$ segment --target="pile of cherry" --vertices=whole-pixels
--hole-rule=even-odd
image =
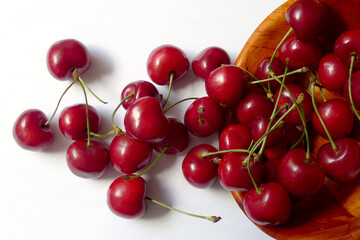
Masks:
[[[74,141],[69,147],[66,154],[68,166],[75,175],[85,178],[98,178],[104,173],[109,163],[122,174],[109,186],[107,198],[109,208],[117,215],[128,218],[141,217],[144,213],[146,200],[183,213],[217,222],[221,217],[208,217],[196,215],[175,209],[146,196],[146,183],[142,177],[163,155],[182,153],[189,146],[189,133],[199,137],[205,137],[219,133],[219,147],[203,144],[192,147],[182,161],[182,171],[188,182],[197,188],[209,188],[217,178],[225,189],[231,191],[246,191],[243,204],[245,212],[253,222],[262,225],[278,225],[287,221],[291,213],[291,199],[308,197],[316,193],[324,183],[325,176],[337,182],[350,182],[360,175],[360,117],[356,109],[360,109],[360,71],[356,71],[360,66],[360,29],[350,30],[339,35],[330,51],[325,51],[319,43],[320,36],[324,42],[324,35],[320,35],[326,26],[328,14],[327,6],[316,0],[299,0],[289,7],[285,16],[291,28],[272,55],[262,61],[254,74],[240,67],[231,65],[228,54],[221,48],[209,47],[198,54],[191,64],[194,74],[204,80],[207,96],[183,99],[167,107],[172,86],[188,72],[190,63],[183,51],[174,46],[166,45],[154,49],[148,57],[147,70],[150,78],[156,85],[169,85],[168,95],[163,99],[153,83],[145,81],[136,81],[129,84],[122,90],[120,103],[114,111],[111,120],[113,129],[104,135],[99,135],[100,121],[96,110],[88,104],[86,94],[90,92],[101,101],[79,76],[90,67],[90,56],[85,46],[74,39],[59,41],[50,47],[47,57],[48,70],[58,80],[73,79],[64,93],[77,82],[82,88],[85,96],[85,103],[68,107],[61,112],[59,119],[59,128],[65,137]],[[30,150],[44,150],[51,145],[53,138],[50,122],[54,115],[49,120],[41,110],[30,109],[21,114],[14,125],[14,138],[21,147]],[[184,123],[178,119],[166,117],[166,111],[185,101],[193,101],[184,113]],[[315,154],[311,153],[309,135],[315,133],[328,140]],[[116,112],[120,106],[126,108],[123,131],[113,122]],[[114,136],[109,148],[94,139]],[[338,93],[339,98],[326,99],[322,89]],[[321,103],[316,103],[314,93],[316,87],[322,99]],[[310,90],[299,83],[305,78]],[[154,150],[160,154],[151,162]]]

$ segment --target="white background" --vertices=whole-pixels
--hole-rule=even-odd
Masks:
[[[204,215],[220,215],[223,219],[216,224],[182,215],[149,203],[145,216],[134,220],[122,219],[111,213],[106,204],[106,189],[119,174],[110,168],[102,178],[95,180],[87,180],[76,177],[68,170],[64,153],[71,142],[61,135],[57,126],[59,111],[51,125],[55,132],[56,140],[50,149],[44,152],[29,152],[18,147],[12,137],[12,126],[18,115],[28,108],[38,108],[50,116],[62,92],[69,83],[56,80],[50,76],[46,67],[45,57],[50,44],[65,38],[76,38],[87,46],[92,57],[92,67],[82,77],[95,92],[110,104],[103,105],[90,95],[89,102],[96,107],[103,119],[102,134],[110,130],[110,115],[118,103],[122,88],[129,82],[142,79],[149,80],[146,71],[147,56],[153,48],[163,44],[173,44],[183,49],[191,61],[198,52],[209,46],[219,46],[228,51],[233,63],[249,36],[267,15],[284,2],[284,0],[151,0],[125,1],[121,0],[83,1],[72,0],[52,1],[47,0],[15,1],[0,2],[0,35],[1,105],[0,144],[1,151],[0,170],[0,239],[67,239],[208,239],[271,239],[251,223],[242,212],[230,194],[217,183],[205,190],[196,189],[186,182],[181,171],[181,162],[184,155],[165,157],[145,176],[148,188],[147,195],[181,209]],[[171,102],[192,96],[203,96],[205,92],[203,81],[196,79],[191,71],[184,79],[176,83],[171,98]],[[80,87],[76,84],[64,97],[59,110],[69,105],[85,102]],[[184,103],[169,112],[168,116],[183,118],[183,114],[189,103]],[[201,141],[216,144],[216,136],[200,140],[192,136],[190,147]],[[124,113],[122,108],[116,116],[116,123],[121,127]],[[160,92],[165,94],[167,89],[161,86]]]

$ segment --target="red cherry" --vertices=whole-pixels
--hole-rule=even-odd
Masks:
[[[219,157],[219,155],[213,155],[205,157],[202,157],[201,154],[209,153],[213,152],[217,152],[217,149],[210,145],[206,144],[201,144],[196,146],[189,150],[184,159],[182,163],[182,169],[184,176],[189,183],[194,186],[198,188],[207,188],[211,186],[214,182],[216,178],[217,174],[217,169],[218,165],[212,160]]]
[[[354,68],[360,68],[360,58],[359,60],[360,52],[360,29],[354,29],[345,32],[340,35],[337,39],[334,46],[334,53],[345,63],[349,66],[350,66],[351,60],[351,55],[355,53],[356,57],[354,63]]]
[[[49,49],[47,55],[47,65],[48,69],[52,76],[59,80],[67,80],[73,78],[72,74],[75,69],[77,69],[79,74],[84,73],[90,66],[90,55],[86,47],[80,42],[74,39],[67,39],[56,42]]]
[[[145,198],[146,190],[146,185],[145,180],[141,177],[126,180],[120,177],[113,181],[108,190],[107,195],[107,202],[108,206],[113,213],[121,217],[128,218],[138,218],[144,215],[146,208]]]
[[[282,157],[286,154],[287,150],[284,146],[280,144],[280,145],[277,146],[272,148],[265,148],[264,151],[264,155],[266,159],[264,166],[265,170],[264,171],[264,182],[278,182],[278,167],[280,164]]]
[[[258,188],[262,192],[258,194],[255,188],[250,190],[245,194],[243,203],[244,205],[244,210],[249,219],[255,223],[259,225],[266,226],[272,226],[279,225],[286,222],[290,215],[291,209],[291,203],[290,198],[285,188],[281,184],[274,182],[268,182]]]
[[[287,123],[285,125],[284,123],[285,133],[281,145],[288,149],[294,146],[299,140],[302,137],[303,133],[297,126]],[[296,146],[298,148],[304,148],[304,136]]]
[[[195,75],[200,78],[205,80],[209,75],[212,71],[221,66],[224,65],[230,64],[230,58],[226,51],[221,48],[217,47],[208,47],[200,52],[194,59],[192,63],[192,69]]]
[[[140,81],[135,81],[130,83],[126,85],[121,94],[121,100],[124,100],[128,95],[133,94],[133,96],[128,98],[123,102],[122,106],[126,109],[136,100],[143,97],[148,96],[154,97],[160,100],[161,100],[160,94],[159,93],[156,87],[151,83],[147,81],[146,81],[138,80]]]
[[[13,129],[13,136],[18,145],[23,148],[27,150],[36,151],[42,151],[48,148],[52,144],[54,137],[53,132],[49,125],[44,125],[48,120],[46,116],[42,111],[35,109],[31,109],[23,112],[17,119],[14,124]]]
[[[127,174],[131,174],[136,172],[142,169],[147,166],[151,159],[152,155],[153,147],[149,144],[144,142],[140,142],[129,137],[127,133],[122,134],[124,135],[118,135],[114,137],[111,143],[110,148],[110,160],[115,170],[119,171],[119,172]]]
[[[250,129],[247,127],[241,124],[232,124],[225,128],[221,133],[219,137],[219,150],[240,149],[248,149],[252,140],[251,133]]]
[[[349,106],[344,100],[335,98],[327,101],[318,106],[318,111],[329,133],[334,140],[336,139],[343,138],[349,135],[352,129],[353,123],[353,119],[354,119],[352,110]],[[327,139],[327,134],[316,112],[314,112],[312,116],[312,124],[317,133],[323,137]]]
[[[356,109],[360,109],[360,71],[357,71],[351,74],[351,88],[352,98],[354,105]],[[351,106],[351,103],[349,93],[349,81],[347,80],[344,86],[344,91],[343,93],[346,100],[349,105]]]
[[[351,138],[344,138],[333,141],[339,150],[335,152],[330,142],[323,145],[319,150],[317,154],[317,160],[321,165],[325,172],[327,177],[339,182],[346,182],[350,181],[354,179],[359,175],[360,171],[360,148],[359,143],[355,140]]]
[[[103,175],[108,165],[109,161],[109,152],[107,148],[101,143],[92,140],[89,147],[87,140],[79,140],[72,143],[69,147],[66,154],[67,162],[69,169],[77,176],[84,178],[98,178]]]
[[[360,120],[359,120],[356,118],[354,118],[353,128],[352,129],[351,133],[351,137],[358,141],[359,143],[360,141]]]
[[[153,82],[159,85],[164,85],[169,84],[171,72],[174,74],[173,81],[174,81],[184,76],[188,71],[190,64],[184,52],[178,48],[174,46],[170,45],[163,45],[154,49],[150,54],[147,61],[147,71],[149,76]]]
[[[205,81],[205,86],[208,96],[215,100],[216,102],[227,105],[233,105],[237,104],[240,100],[245,80],[245,75],[243,71],[239,68],[235,66],[229,65],[225,65],[227,66],[222,66],[213,70]]]
[[[168,120],[163,113],[162,108],[160,102],[157,98],[153,97],[144,97],[135,101],[127,110],[124,119],[124,124],[126,131],[130,136],[136,140],[145,142],[150,143],[156,143],[164,139],[168,134],[170,129],[170,125]]]
[[[311,156],[310,159],[306,159],[306,153],[304,149],[294,148],[286,153],[283,157],[278,168],[278,177],[279,181],[287,190],[291,195],[298,197],[305,197],[310,196],[314,194],[322,187],[324,182],[325,174],[321,167],[319,163],[315,161]]]
[[[59,128],[63,135],[67,138],[71,140],[82,140],[88,138],[87,131],[86,104],[75,104],[77,105],[70,106],[63,109],[60,115],[59,120]],[[95,108],[89,105],[88,106],[88,112],[90,128],[90,132],[96,133],[99,131],[101,123],[100,122],[100,118]]]
[[[250,129],[251,131],[251,135],[254,142],[258,141],[261,137],[267,133],[267,127],[269,126],[270,120],[271,119],[262,116],[258,116],[252,123]],[[268,147],[273,146],[279,144],[284,136],[285,132],[285,130],[283,126],[281,126],[276,129],[267,135],[266,144],[265,142],[265,147]],[[271,126],[272,128],[278,119],[279,118],[274,118],[273,123],[272,121]]]

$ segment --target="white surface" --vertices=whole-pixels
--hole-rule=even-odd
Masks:
[[[12,137],[12,126],[19,113],[30,108],[40,108],[50,117],[62,92],[69,83],[54,80],[47,71],[45,57],[49,46],[55,41],[66,38],[76,38],[87,46],[92,56],[92,67],[82,77],[102,99],[109,101],[109,105],[103,105],[93,98],[89,97],[90,104],[96,107],[102,115],[103,121],[102,133],[110,129],[109,119],[113,110],[118,103],[121,90],[129,82],[141,79],[149,80],[145,66],[148,54],[154,48],[167,42],[183,49],[191,60],[200,50],[213,45],[220,46],[229,52],[233,63],[249,36],[262,20],[285,0],[250,0],[180,0],[124,1],[120,0],[88,1],[65,0],[61,1],[36,0],[28,1],[1,1],[0,14],[0,62],[2,87],[0,97],[1,114],[0,207],[0,239],[68,239],[248,239],[270,239],[250,222],[241,211],[230,194],[217,183],[209,189],[199,190],[189,185],[181,174],[181,163],[184,154],[174,157],[165,157],[145,176],[148,186],[147,195],[181,209],[205,215],[220,215],[223,219],[216,224],[182,215],[149,203],[147,212],[143,218],[134,220],[122,219],[112,214],[106,204],[106,192],[109,185],[118,175],[112,168],[99,180],[83,180],[71,174],[66,165],[65,152],[70,142],[61,135],[57,126],[58,113],[52,123],[56,136],[55,144],[46,152],[29,152],[18,147]],[[170,101],[175,101],[187,96],[204,96],[204,84],[191,73],[175,86]],[[65,96],[60,108],[84,101],[79,86],[75,86]],[[181,118],[189,103],[184,103],[177,108],[170,111],[168,115]],[[115,121],[121,126],[124,112],[121,108]],[[200,141],[215,143],[215,137]],[[199,140],[192,136],[191,147]],[[161,93],[166,93],[166,88],[160,88]]]

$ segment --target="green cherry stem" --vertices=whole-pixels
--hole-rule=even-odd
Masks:
[[[351,55],[351,60],[349,74],[349,81],[348,85],[349,97],[350,102],[353,110],[355,114],[359,121],[360,121],[360,116],[358,112],[357,111],[356,107],[355,107],[352,95],[352,89],[351,82],[353,66],[354,62],[356,58],[356,55],[354,54]]]
[[[180,103],[184,102],[185,101],[192,100],[196,100],[199,98],[197,97],[188,97],[190,98],[186,98],[179,101],[171,105],[165,109],[163,111],[164,114],[174,107],[175,106],[179,104]]]
[[[245,149],[231,149],[227,150],[222,150],[214,152],[212,152],[204,153],[200,154],[200,157],[204,158],[204,157],[220,154],[224,153],[237,152],[241,152],[250,153],[250,151]]]
[[[270,60],[269,65],[269,66],[271,70],[271,65],[273,61],[273,59],[274,59],[277,52],[280,47],[287,38],[293,31],[293,28],[290,28],[286,34],[285,34],[283,38],[279,43],[275,49]]]
[[[275,80],[275,77],[271,77],[266,79],[259,80],[259,78],[258,80],[255,76],[253,77],[254,81],[247,82],[244,84],[255,84],[267,82],[271,80]],[[295,70],[292,71],[287,73],[286,76],[292,75],[298,73],[304,73],[309,71],[309,69],[305,67]],[[284,76],[284,74],[282,75],[277,76],[277,78],[283,78]]]
[[[88,86],[81,78],[80,76],[77,76],[78,80],[82,83],[83,87],[84,85],[85,87],[97,100],[104,104],[106,104],[109,102],[106,102],[99,98]]]
[[[153,199],[149,197],[145,197],[146,199],[154,203],[166,208],[177,212],[183,214],[193,217],[194,217],[207,220],[212,222],[215,223],[222,219],[218,216],[204,216],[191,213],[183,211],[167,205],[163,203]]]
[[[173,72],[170,73],[169,87],[167,96],[164,103],[163,103],[162,107],[163,109],[166,105],[170,96],[170,95],[172,88],[173,81],[175,73]]]
[[[78,81],[78,82],[82,89],[84,94],[85,102],[86,115],[87,125],[87,136],[88,134],[87,148],[90,148],[91,144],[90,136],[91,138],[90,129],[89,114],[88,107],[88,103],[86,91],[84,86],[82,82],[80,81]]]
[[[316,71],[313,71],[313,76],[315,77],[316,83],[318,86],[322,97],[324,102],[328,101],[327,100],[323,92],[321,84],[319,80],[319,79],[318,75]],[[311,80],[310,81],[311,83]]]

